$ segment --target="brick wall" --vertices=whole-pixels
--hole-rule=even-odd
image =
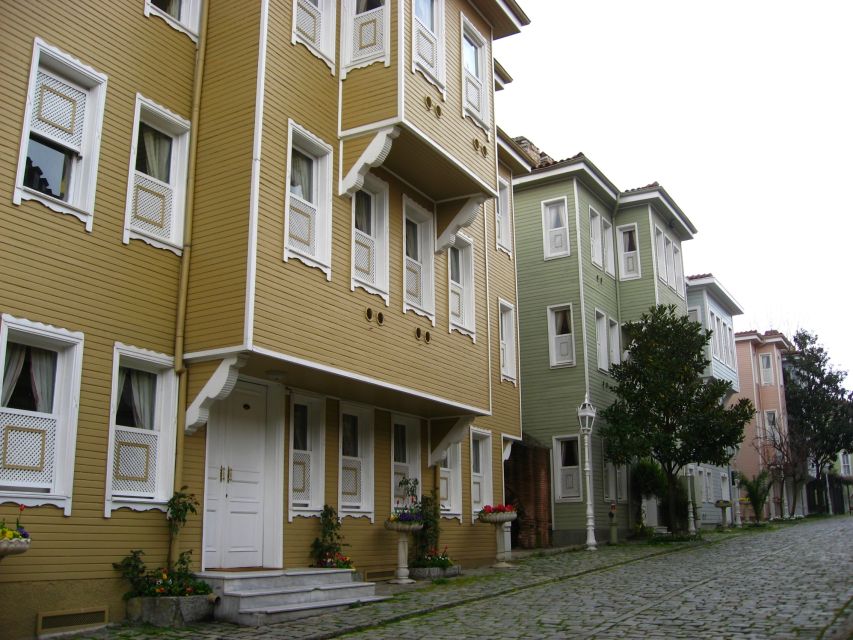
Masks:
[[[513,446],[510,457],[505,464],[506,500],[515,505],[519,513],[519,518],[513,523],[512,538],[514,547],[529,548],[548,547],[551,543],[551,512],[550,453],[548,449],[516,442]]]

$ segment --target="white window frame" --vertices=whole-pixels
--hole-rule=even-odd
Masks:
[[[621,336],[621,329],[619,323],[611,317],[608,320],[608,348],[610,361],[609,365],[618,365],[621,361],[621,348],[620,344]]]
[[[23,200],[36,200],[54,212],[73,215],[84,223],[87,231],[91,233],[93,221],[103,116],[107,84],[107,76],[39,38],[35,38],[32,57],[15,184],[12,200],[14,205],[20,205]],[[61,199],[24,186],[24,178],[34,111],[37,100],[37,78],[39,70],[67,85],[86,94],[85,111],[80,149],[75,152],[73,146],[59,140],[55,141],[58,145],[75,153],[71,168],[67,199]],[[49,140],[50,136],[38,131],[37,135]]]
[[[0,478],[0,502],[12,502],[27,506],[52,505],[62,509],[65,516],[71,515],[73,482],[84,337],[83,333],[71,331],[5,314],[0,315],[0,388],[2,383],[8,341],[56,351],[57,357],[53,414],[56,424],[56,435],[54,441],[54,471],[50,487],[45,491],[32,490],[25,486],[5,485]],[[3,409],[4,412],[23,414],[34,413],[13,409]],[[3,425],[3,438],[8,425]]]
[[[453,245],[447,249],[448,273],[448,303],[449,333],[455,330],[470,337],[476,342],[475,290],[474,257],[474,250],[473,239],[459,231]],[[459,252],[459,265],[461,282],[457,283],[452,280],[451,273],[451,255],[454,250]],[[459,320],[454,320],[454,296],[459,296],[462,312]]]
[[[377,62],[383,62],[385,67],[390,66],[390,33],[391,0],[384,0],[382,6],[360,14],[356,14],[357,0],[342,0],[341,13],[341,79],[345,78],[348,72],[354,69],[367,67]],[[373,35],[374,41],[365,43],[361,39]]]
[[[163,11],[157,7],[149,0],[145,0],[144,11],[144,15],[148,17],[153,16],[161,18],[171,27],[186,34],[194,41],[198,41],[198,28],[200,12],[200,3],[204,0],[181,0],[180,17],[176,18]]]
[[[556,368],[576,365],[575,335],[574,330],[573,308],[571,303],[567,304],[553,305],[547,307],[547,315],[549,346],[549,359],[551,368]],[[570,333],[557,336],[556,316],[559,311],[568,311],[570,323]],[[561,359],[559,354],[558,339],[562,338],[568,342],[570,349],[570,357],[566,359]]]
[[[758,353],[759,360],[760,378],[761,385],[765,386],[774,384],[773,358],[771,353]],[[765,367],[763,362],[766,357],[769,366]]]
[[[688,320],[692,322],[697,322],[702,324],[701,320],[700,307],[694,306],[690,306],[688,309]],[[691,314],[694,316],[691,318]]]
[[[591,206],[589,208],[589,225],[590,247],[590,258],[593,265],[603,270],[602,216]]]
[[[325,397],[301,393],[292,393],[290,399],[290,407],[288,423],[289,436],[288,477],[288,521],[292,523],[293,517],[320,517],[325,499],[325,444],[326,422]],[[297,404],[306,406],[308,418],[307,432],[310,466],[309,471],[311,492],[307,505],[296,505],[293,497],[295,452],[294,445],[294,412]]]
[[[719,338],[719,333],[717,329],[717,317],[713,310],[709,310],[709,326],[712,332],[711,342],[713,358],[718,360],[720,359]]]
[[[444,18],[445,11],[444,0],[433,0],[433,19],[434,29],[430,29],[419,20],[416,15],[416,0],[411,0],[412,38],[412,49],[411,53],[412,65],[412,73],[420,72],[427,81],[435,85],[446,99],[445,70],[445,43],[444,33],[445,29]],[[432,43],[434,47],[435,59],[435,64],[432,68],[420,54],[418,44],[421,38]]]
[[[508,182],[499,179],[499,196],[495,205],[496,246],[498,250],[502,250],[512,257],[513,248],[512,191]]]
[[[516,337],[517,329],[516,324],[515,305],[499,297],[498,302],[499,342],[501,381],[505,380],[516,384],[518,379],[517,370],[517,341]],[[511,327],[510,335],[506,336],[506,326],[505,317],[509,318],[508,323]]]
[[[596,307],[595,312],[596,342],[597,365],[599,370],[608,372],[610,363],[608,347],[608,328],[607,315],[601,310]]]
[[[665,235],[659,227],[655,226],[655,258],[657,267],[658,277],[662,282],[667,283],[667,267],[665,245]]]
[[[339,435],[338,458],[339,462],[338,477],[338,510],[341,518],[346,517],[367,517],[370,522],[374,522],[374,415],[373,407],[349,403],[342,403],[340,408],[339,421]],[[345,414],[356,416],[358,420],[359,455],[357,459],[361,463],[361,502],[356,506],[344,504],[342,491],[343,485],[343,475],[344,457],[342,448],[343,444],[343,419]]]
[[[771,443],[779,433],[779,422],[777,410],[764,410],[764,430],[765,438]]]
[[[714,502],[714,496],[712,482],[711,471],[706,468],[704,476],[704,488],[703,495],[704,493],[705,502]]]
[[[683,265],[680,248],[673,242],[673,251],[674,277],[675,281],[674,286],[676,293],[683,298],[685,297],[685,282],[683,272]]]
[[[289,118],[288,126],[287,167],[285,185],[284,261],[294,258],[311,267],[320,269],[326,276],[327,280],[331,282],[332,158],[332,147]],[[315,255],[295,245],[290,241],[291,209],[294,204],[304,203],[311,207],[311,202],[290,193],[292,154],[294,148],[313,159],[314,163],[313,185],[316,192],[315,215]]]
[[[842,451],[840,455],[840,460],[841,474],[844,476],[851,476],[851,458],[849,452]]]
[[[731,501],[731,485],[728,474],[724,472],[720,472],[721,495],[721,499],[724,500]]]
[[[139,239],[153,246],[173,251],[176,255],[181,255],[183,238],[190,122],[175,113],[137,93],[128,174],[128,187],[126,203],[123,242],[127,244],[133,239]],[[170,177],[169,183],[165,183],[136,170],[139,130],[143,123],[172,138]],[[163,235],[158,235],[134,225],[135,206],[138,194],[137,185],[137,178],[145,184],[140,185],[142,190],[150,193],[154,197],[159,196],[163,197],[163,208],[167,206],[166,199],[170,200],[171,215],[168,224],[169,232]],[[157,226],[156,221],[152,221],[153,226]]]
[[[420,418],[395,414],[391,418],[391,506],[392,510],[398,505],[397,500],[403,498],[399,493],[399,480],[401,476],[410,478],[418,481],[418,499],[422,494],[421,469],[421,426]],[[396,424],[405,427],[406,437],[406,453],[407,459],[405,463],[396,462],[395,457]]]
[[[617,247],[619,255],[619,277],[621,281],[637,279],[641,278],[641,267],[638,226],[635,222],[630,224],[621,225],[616,228],[617,236]],[[635,240],[636,250],[632,252],[626,252],[624,244],[624,238],[623,234],[629,230],[633,230]],[[635,272],[627,272],[626,266],[628,253],[635,253],[634,259],[636,266]]]
[[[460,65],[462,117],[470,117],[476,125],[483,129],[487,136],[491,135],[490,122],[490,57],[488,53],[488,41],[473,25],[463,13],[461,17],[460,44]],[[472,73],[465,67],[465,42],[466,36],[476,50],[479,77]],[[479,103],[476,108],[467,99],[469,84],[479,91]]]
[[[584,477],[582,471],[582,450],[579,436],[575,435],[553,436],[552,445],[553,466],[554,472],[553,477],[555,502],[562,503],[566,503],[573,502],[578,503],[583,501],[584,489]],[[577,449],[577,461],[576,474],[578,482],[577,496],[563,494],[563,469],[575,469],[575,467],[562,467],[562,443],[566,441],[575,441]]]
[[[566,196],[541,202],[541,215],[543,235],[543,251],[545,260],[557,258],[571,255],[571,246],[569,230],[569,226],[568,205]],[[549,207],[553,205],[562,205],[562,208],[565,222],[565,226],[551,230],[548,220]],[[551,251],[551,234],[562,232],[566,247],[564,251]]]
[[[603,479],[603,500],[608,503],[613,501],[624,504],[628,502],[627,487],[627,467],[624,465],[616,465],[609,461],[605,461],[602,469]]]
[[[335,72],[335,46],[336,8],[338,3],[334,0],[317,0],[316,4],[308,0],[293,0],[291,35],[291,45],[302,44],[314,55],[323,61],[329,68],[333,76]],[[313,34],[298,28],[300,16],[304,16],[306,21],[313,21],[314,27]],[[319,21],[319,30],[316,26]]]
[[[402,211],[403,221],[402,229],[403,237],[402,273],[403,295],[403,312],[412,311],[417,314],[429,318],[433,326],[435,325],[434,264],[435,244],[434,215],[404,194]],[[411,220],[418,228],[419,259],[415,262],[420,265],[421,279],[421,298],[420,303],[410,298],[406,291],[406,278],[408,271],[408,261],[413,260],[406,255],[406,219]]]
[[[615,278],[615,261],[613,235],[613,226],[610,221],[603,217],[601,219],[602,246],[604,267],[605,273]]]
[[[666,283],[670,288],[675,289],[676,277],[674,266],[674,241],[666,234],[664,234],[664,238],[665,258],[667,270],[667,278]]]
[[[736,369],[736,350],[734,338],[734,332],[732,326],[727,326],[727,337],[730,359],[729,365],[731,368]]]
[[[484,506],[493,504],[493,483],[492,478],[493,474],[492,457],[492,435],[490,431],[472,427],[470,431],[470,439],[471,487],[471,495],[472,521],[476,519],[476,515]],[[479,447],[480,463],[480,474],[475,474],[474,467],[474,447]],[[480,500],[475,502],[476,486],[478,478],[482,484],[480,488]]]
[[[439,498],[441,517],[446,518],[457,518],[462,522],[461,463],[461,443],[457,442],[450,445],[446,451],[446,456],[436,463],[439,465]],[[442,500],[441,493],[441,483],[447,483],[447,500]],[[441,466],[446,460],[447,466]]]
[[[389,288],[389,184],[371,174],[367,174],[364,178],[362,190],[371,196],[373,205],[371,225],[372,229],[370,236],[356,229],[356,195],[353,194],[352,203],[351,286],[351,291],[359,287],[372,294],[380,296],[384,301],[386,306],[390,305]],[[369,278],[362,275],[356,268],[355,255],[358,241],[369,250],[372,241],[375,279],[372,283]]]
[[[113,357],[109,440],[107,455],[105,508],[104,517],[110,517],[112,511],[124,507],[139,511],[153,509],[165,511],[166,503],[173,493],[178,390],[173,357],[167,355],[117,342],[114,346]],[[116,432],[118,427],[124,432],[146,434],[147,430],[117,425],[115,420],[122,390],[118,386],[120,367],[144,371],[156,375],[154,431],[157,431],[156,488],[151,496],[135,492],[119,493],[113,486],[115,475]]]

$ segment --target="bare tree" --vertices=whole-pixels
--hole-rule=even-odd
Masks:
[[[809,449],[807,440],[796,425],[786,424],[764,425],[764,433],[760,433],[754,438],[752,445],[759,456],[763,467],[768,469],[775,482],[779,482],[783,486],[787,479],[791,481],[793,495],[791,500],[790,511],[792,515],[796,512],[797,503],[800,490],[808,480],[809,474],[808,466],[809,458]]]

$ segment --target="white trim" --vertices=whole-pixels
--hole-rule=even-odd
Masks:
[[[492,431],[472,426],[469,431],[470,493],[471,498],[472,524],[476,521],[477,514],[483,506],[494,504],[493,475],[494,471],[493,458],[493,436]],[[475,440],[481,441],[480,458],[480,475],[482,476],[483,486],[481,493],[480,508],[475,507],[474,494],[474,484],[473,453]]]
[[[429,319],[433,327],[436,325],[435,304],[435,253],[436,249],[435,226],[435,214],[428,211],[407,195],[403,193],[402,202],[402,243],[403,247],[402,258],[402,285],[403,313],[410,311]],[[406,224],[408,217],[408,209],[415,213],[411,220],[418,226],[419,261],[422,267],[421,284],[421,305],[408,302],[406,294]]]
[[[320,395],[294,390],[290,395],[290,407],[288,423],[288,489],[287,494],[288,516],[287,521],[292,522],[295,517],[320,517],[325,499],[325,473],[326,451],[325,447],[327,423],[326,418],[326,398]],[[293,500],[294,422],[293,424],[294,404],[305,404],[308,408],[308,434],[311,441],[311,467],[310,471],[312,486],[310,504],[306,507],[294,507]],[[313,489],[315,483],[319,487],[315,493]],[[315,413],[312,417],[312,408]]]
[[[520,176],[514,180],[516,185],[522,185],[579,171],[583,171],[587,175],[604,191],[616,201],[618,197],[618,192],[614,190],[601,180],[585,161],[580,161],[575,163],[555,169],[551,169]]]
[[[454,244],[456,237],[464,227],[469,227],[477,218],[486,199],[482,194],[475,194],[468,197],[443,232],[437,238],[435,244],[435,252],[437,253],[446,249]],[[454,199],[443,201],[439,201],[435,204],[441,204],[445,202],[455,202],[460,198],[452,198]]]
[[[571,255],[571,238],[568,214],[568,198],[565,196],[544,200],[540,202],[543,245],[543,260],[551,260]],[[548,206],[558,202],[562,202],[565,221],[565,228],[566,248],[565,252],[552,253],[550,249],[550,236],[551,230],[546,217]]]
[[[514,221],[513,193],[511,184],[499,177],[498,180],[498,197],[495,201],[495,230],[496,250],[502,251],[512,258],[514,247],[512,232]],[[501,202],[505,199],[500,196],[505,187],[506,196],[507,194],[505,205],[506,211],[501,211]],[[509,238],[503,238],[507,234]]]
[[[186,410],[185,433],[191,435],[199,428],[207,423],[210,409],[215,401],[227,398],[230,394],[237,382],[239,371],[245,364],[248,359],[248,354],[230,354],[225,357],[203,387],[197,396]]]
[[[186,6],[186,15],[182,16],[181,19],[176,19],[151,3],[151,0],[145,0],[144,13],[145,17],[155,16],[161,18],[172,28],[185,34],[194,42],[198,43],[198,24],[200,12],[200,2],[206,0],[182,0],[181,4],[182,14]]]
[[[331,75],[335,76],[335,34],[337,19],[336,12],[337,0],[318,0],[316,8],[321,17],[321,32],[318,43],[311,42],[308,38],[302,36],[297,29],[298,3],[304,1],[314,4],[307,0],[293,0],[291,24],[291,45],[300,43],[310,52],[321,60],[329,67]]]
[[[390,15],[392,4],[389,0],[382,4],[381,26],[383,33],[383,46],[382,50],[366,56],[358,60],[354,60],[354,43],[352,38],[356,12],[356,0],[341,0],[340,54],[341,60],[340,80],[346,79],[347,73],[355,69],[365,68],[377,62],[383,62],[384,67],[389,67],[391,58],[390,53],[391,43]],[[377,11],[377,8],[370,11]]]
[[[446,60],[445,47],[445,7],[444,0],[434,0],[433,11],[434,30],[428,30],[435,40],[436,70],[430,69],[417,60],[416,41],[416,20],[420,23],[415,14],[415,0],[411,0],[411,49],[410,53],[412,64],[411,73],[420,72],[427,81],[438,88],[444,101],[447,97],[445,64]],[[398,50],[402,48],[402,38],[399,42]]]
[[[573,303],[560,304],[550,305],[546,307],[546,314],[550,369],[556,368],[575,367],[577,364],[576,343],[575,338],[575,325],[573,315]],[[570,321],[571,351],[571,361],[561,362],[557,362],[555,346],[556,334],[556,330],[555,315],[557,311],[562,311],[568,309]]]
[[[620,281],[627,281],[640,279],[642,275],[641,256],[638,225],[635,221],[634,223],[623,224],[615,227],[616,237],[616,245],[618,276]],[[623,232],[633,227],[636,246],[636,262],[637,268],[635,274],[631,274],[625,275],[623,267],[623,257],[625,253],[624,247]]]
[[[475,248],[473,239],[459,231],[454,244],[446,249],[447,262],[448,318],[448,333],[456,331],[471,338],[476,344],[476,273]],[[462,310],[461,322],[454,322],[453,317],[453,306],[452,302],[453,288],[451,261],[451,253],[454,249],[459,251],[459,266],[461,282],[462,296],[460,303]]]
[[[461,113],[463,120],[467,117],[486,134],[487,140],[491,139],[490,111],[491,107],[491,97],[490,82],[493,86],[492,64],[486,64],[493,60],[489,46],[489,42],[476,28],[463,12],[460,12],[460,81]],[[477,49],[478,63],[482,77],[473,76],[481,83],[480,92],[480,109],[476,111],[469,107],[466,100],[465,81],[466,73],[464,47],[466,34]]]
[[[501,381],[507,381],[517,385],[518,379],[518,369],[519,363],[517,347],[518,342],[517,329],[517,320],[515,310],[515,305],[501,297],[498,297],[499,323],[499,339],[503,331],[503,315],[505,308],[511,314],[513,335],[512,336],[512,373],[509,372],[509,367],[505,367],[506,353],[508,346],[504,336],[504,357],[499,359]]]
[[[594,312],[596,335],[596,362],[598,370],[605,373],[609,371],[610,359],[610,354],[608,346],[609,328],[608,317],[604,310],[598,307],[594,307]],[[599,317],[603,322],[603,335],[599,335]],[[602,344],[603,346],[604,366],[602,366]]]
[[[401,124],[401,118],[398,116],[393,116],[385,119],[354,127],[344,130],[339,130],[338,136],[342,141],[353,137],[357,137],[369,132],[378,131],[390,127]]]
[[[583,272],[583,256],[581,240],[580,218],[580,214],[577,178],[573,178],[573,194],[576,218],[576,232],[579,254],[578,265],[579,291],[585,292],[585,288]],[[584,365],[585,394],[588,395],[590,386],[589,381],[589,363],[587,323],[585,301],[587,295],[580,295],[581,317],[582,341]]]
[[[399,127],[390,126],[379,129],[374,137],[351,168],[345,177],[340,179],[338,195],[353,195],[357,190],[362,189],[365,177],[371,169],[383,164],[391,150],[393,142],[399,135],[401,131]],[[339,161],[343,163],[343,153],[340,153]],[[339,176],[343,175],[340,169]]]
[[[376,246],[373,253],[375,281],[372,283],[356,276],[355,259],[355,253],[356,229],[355,225],[356,209],[356,195],[358,191],[352,194],[351,201],[351,248],[350,252],[351,262],[351,291],[360,288],[371,294],[380,296],[385,303],[386,307],[390,305],[390,270],[389,247],[390,225],[390,202],[389,195],[390,191],[388,183],[371,174],[364,176],[362,190],[371,197],[373,206],[371,221],[373,232],[371,236]]]
[[[663,204],[666,210],[672,214],[674,218],[678,220],[686,234],[688,239],[693,238],[693,233],[687,223],[683,215],[674,209],[660,191],[656,190],[655,191],[626,195],[620,194],[618,200],[620,205],[647,201],[653,199]]]
[[[440,513],[441,518],[448,519],[458,519],[461,525],[464,521],[463,513],[462,480],[462,460],[461,441],[456,441],[441,449],[440,453],[447,452],[448,467],[440,467],[441,457],[435,461],[439,466],[439,485],[438,489]],[[441,492],[440,488],[441,476],[446,470],[448,478],[448,501],[449,507],[445,509],[441,507]]]
[[[552,474],[553,490],[552,494],[554,503],[582,503],[584,500],[584,480],[581,439],[579,434],[569,434],[565,435],[558,435],[552,436]],[[562,442],[574,440],[577,444],[577,463],[579,485],[577,497],[562,497],[561,475],[562,465]]]
[[[340,518],[351,517],[356,518],[367,517],[372,524],[375,520],[375,466],[374,462],[375,430],[375,408],[371,406],[349,402],[340,402],[338,417],[338,480],[337,484],[338,504],[338,511]],[[345,414],[355,416],[358,420],[358,437],[359,455],[357,459],[361,461],[361,474],[360,483],[361,500],[359,508],[344,507],[342,495],[343,453],[343,418]]]

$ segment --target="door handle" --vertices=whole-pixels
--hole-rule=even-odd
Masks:
[[[232,480],[232,469],[229,465],[227,472],[227,481],[229,484]]]
[[[223,466],[220,466],[219,480],[220,482],[224,481],[225,471]]]

